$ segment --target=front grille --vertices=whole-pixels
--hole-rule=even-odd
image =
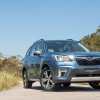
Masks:
[[[79,65],[88,65],[86,66],[91,65],[100,65],[100,58],[94,57],[76,57],[76,60]]]

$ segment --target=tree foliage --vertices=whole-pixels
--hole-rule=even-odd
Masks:
[[[81,41],[86,47],[92,51],[100,51],[100,29],[96,29],[98,30],[90,35],[88,35],[82,38]]]

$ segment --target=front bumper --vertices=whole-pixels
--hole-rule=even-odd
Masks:
[[[72,67],[74,66],[70,67],[72,66],[62,66],[58,67],[58,69],[56,70],[56,74],[54,75],[53,79],[55,83],[66,82],[70,82],[74,83],[75,82],[89,82],[96,81],[100,81],[100,65],[99,67],[97,66],[92,67],[94,66],[90,67],[90,66],[81,67],[83,66],[76,67]],[[59,73],[60,70],[60,75]],[[62,73],[64,74],[61,74]]]
[[[71,82],[75,82],[73,83],[78,82],[88,82],[95,81],[99,81],[100,83],[100,76],[96,77],[92,77],[94,76],[90,77],[73,77],[71,78]]]

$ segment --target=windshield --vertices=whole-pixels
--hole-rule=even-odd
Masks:
[[[47,47],[49,52],[88,52],[89,50],[83,46],[83,45],[78,42],[74,41],[76,42],[72,41],[47,41]]]

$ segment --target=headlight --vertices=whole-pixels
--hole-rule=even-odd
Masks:
[[[71,55],[68,56],[64,55],[55,55],[54,57],[56,61],[60,61],[69,62],[74,60],[74,57]]]

